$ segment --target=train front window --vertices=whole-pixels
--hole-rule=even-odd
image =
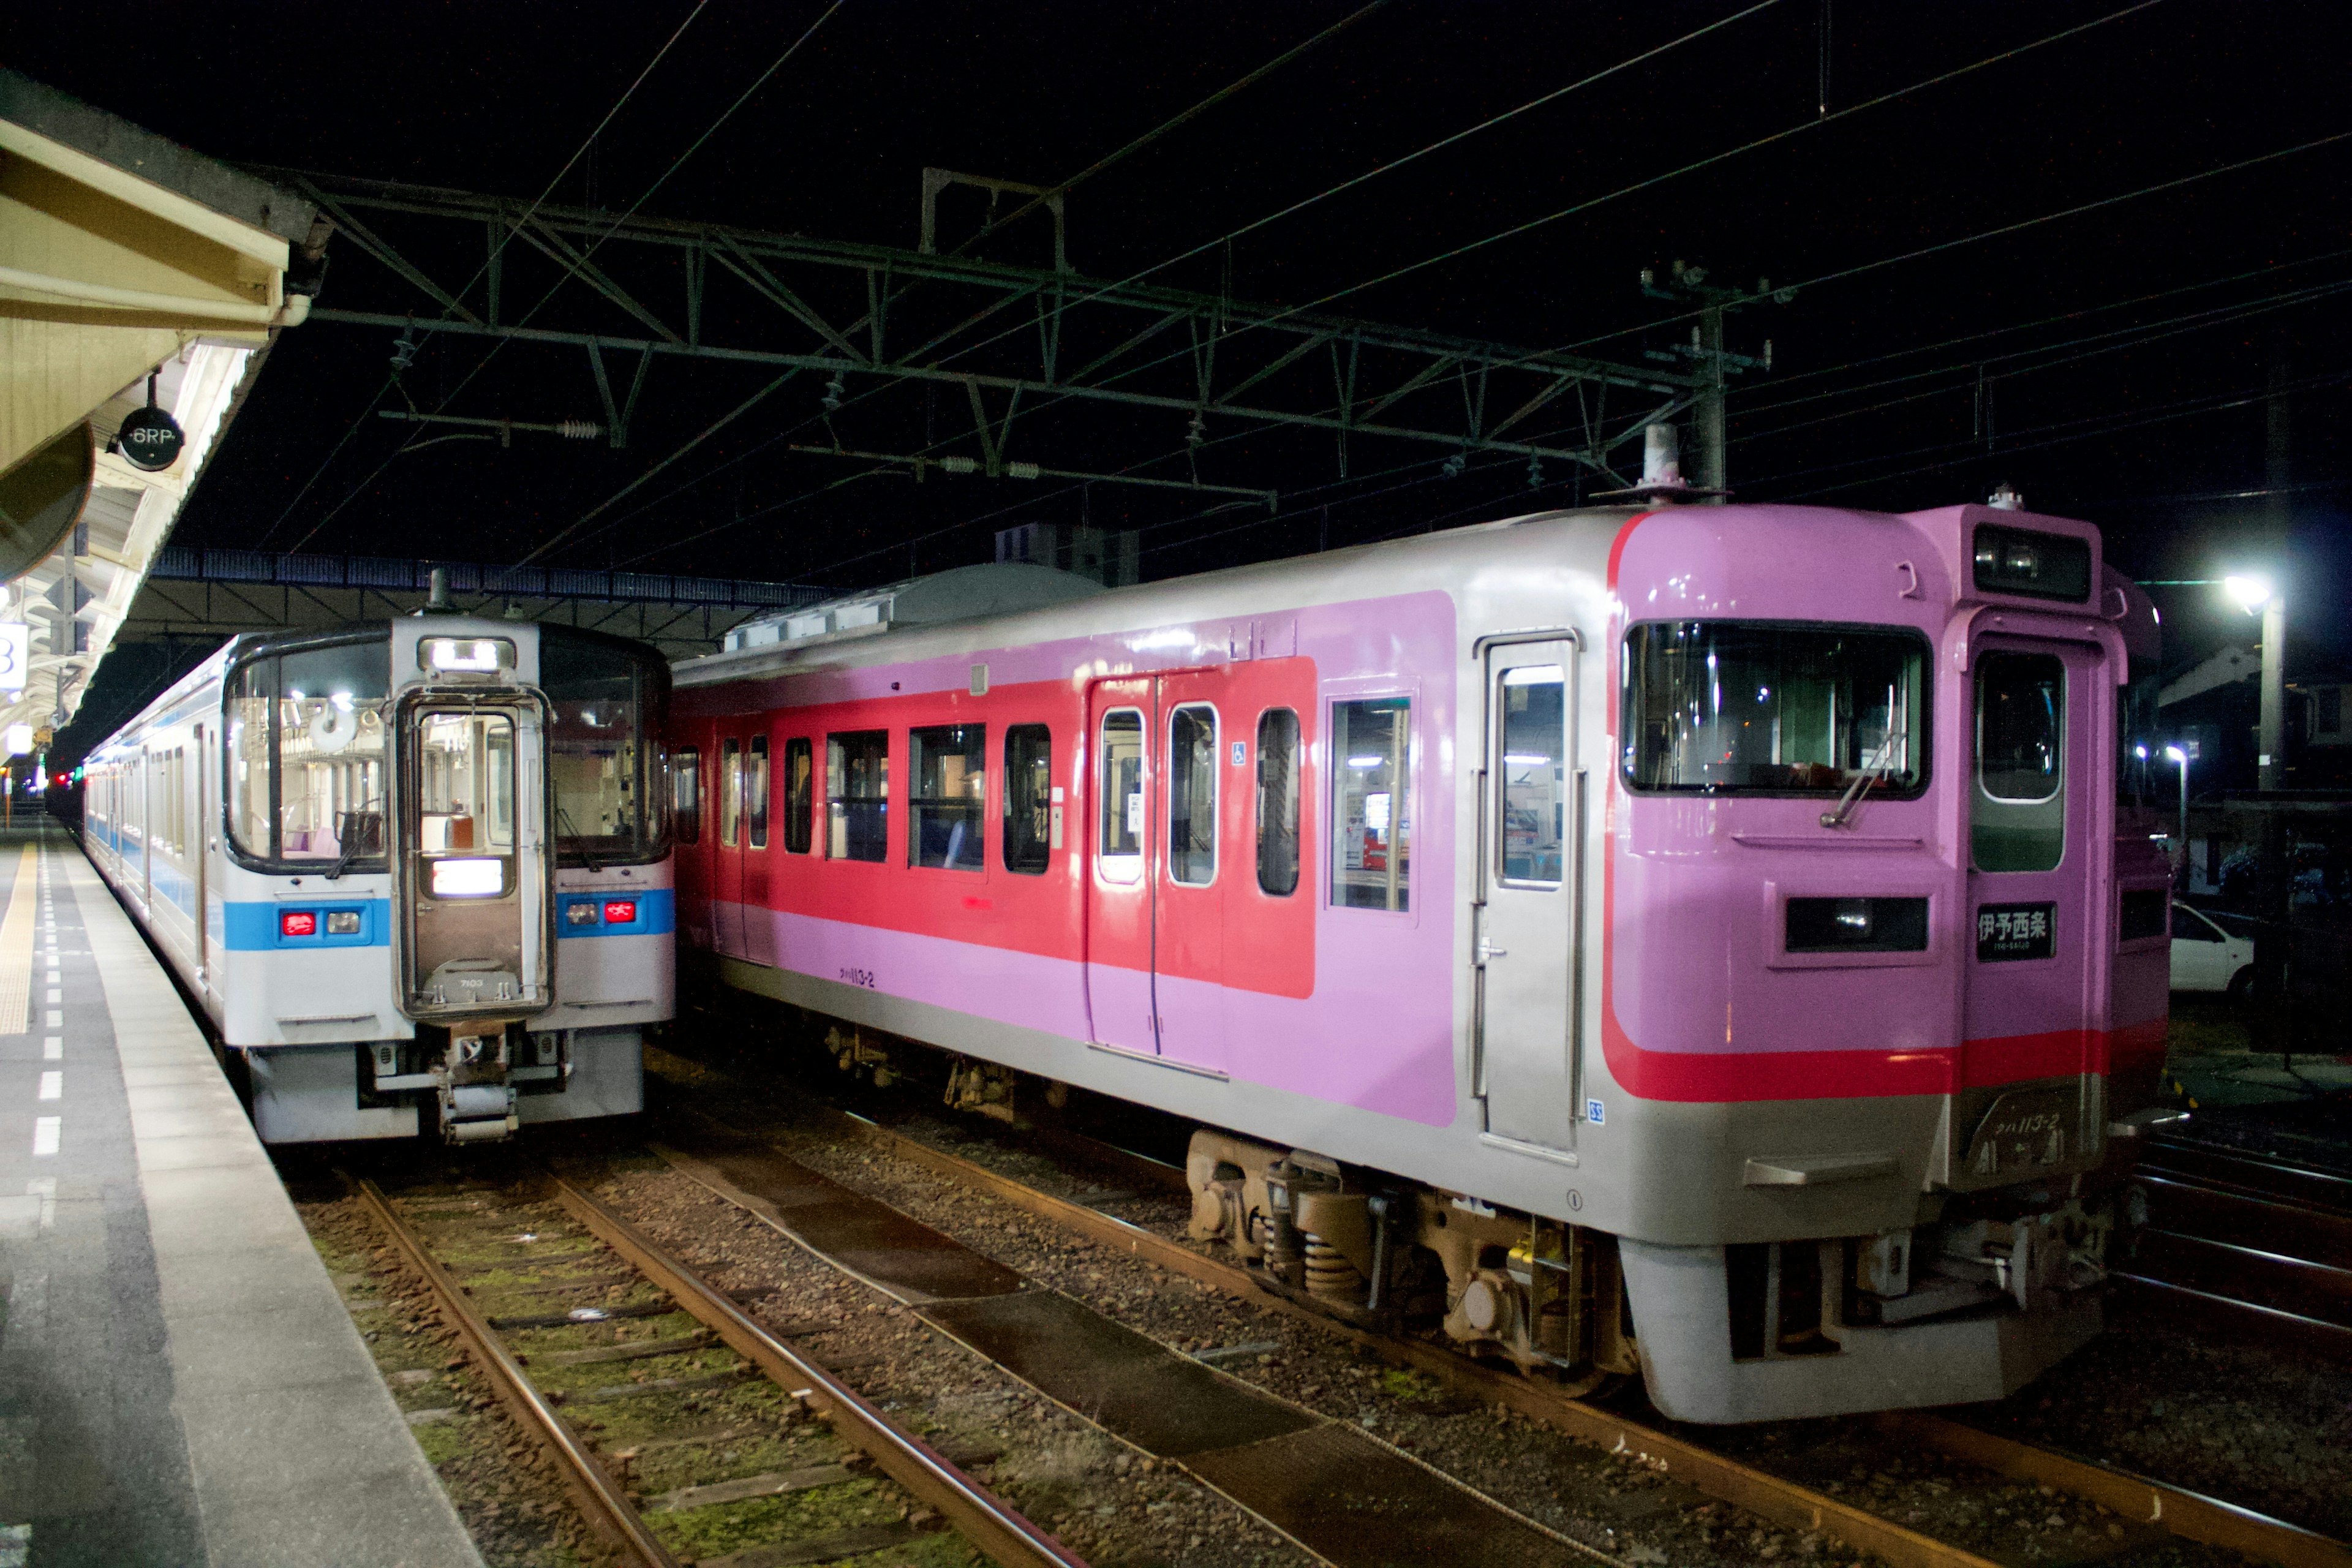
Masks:
[[[428,863],[427,886],[436,898],[477,898],[502,896],[512,883],[508,869],[515,847],[516,784],[515,729],[511,717],[501,712],[426,710],[418,716],[420,741],[417,763],[417,847]]]
[[[255,858],[303,863],[371,861],[384,854],[384,795],[389,739],[383,711],[390,688],[388,641],[379,637],[297,649],[248,661],[233,677],[227,707],[230,825],[238,848]]]
[[[1927,784],[1927,646],[1923,637],[1906,630],[1720,622],[1675,622],[1637,625],[1627,631],[1622,667],[1622,768],[1627,784],[1636,790],[1835,795],[1865,777],[1874,790],[1895,796],[1915,796]]]
[[[648,737],[658,731],[659,709],[667,691],[666,672],[642,652],[551,627],[541,628],[540,683],[552,708],[546,746],[555,796],[559,853],[565,863],[606,865],[659,858],[667,837],[658,746]]]

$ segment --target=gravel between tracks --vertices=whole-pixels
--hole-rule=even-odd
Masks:
[[[1264,1348],[1227,1370],[1334,1418],[1353,1420],[1534,1519],[1631,1562],[1723,1563],[1856,1560],[1837,1542],[1774,1527],[1682,1485],[1521,1418],[1460,1404],[1425,1377],[1388,1366],[1288,1314],[1213,1292],[1092,1243],[901,1160],[790,1126],[771,1129],[794,1158],[921,1218],[982,1251],[1181,1350],[1256,1344]],[[1896,1452],[1867,1424],[1835,1420],[1686,1431],[1686,1435],[1756,1465],[1997,1561],[2022,1565],[2093,1560],[2152,1568],[2223,1568],[2246,1559],[2197,1544],[2063,1494],[1989,1475],[1936,1454]],[[990,1125],[902,1109],[892,1129],[1057,1195],[1093,1205],[1167,1237],[1181,1237],[1188,1205],[1158,1194],[1121,1199],[1118,1175],[1070,1169]],[[2066,1447],[2263,1509],[2270,1504],[2224,1476],[2199,1479],[2046,1427],[2017,1429],[2021,1439]],[[2098,1396],[2094,1350],[2070,1363],[2065,1379],[2012,1399],[2048,1422],[2063,1390],[2085,1411],[2121,1402]],[[2116,1375],[2130,1374],[2132,1342],[2112,1334]],[[2267,1409],[2246,1419],[2265,1425],[2278,1416]]]
[[[1057,1406],[926,1324],[887,1296],[814,1259],[775,1231],[659,1161],[615,1161],[593,1186],[594,1194],[772,1329],[791,1332],[793,1342],[895,1419],[913,1429],[1099,1568],[1305,1568],[1314,1560],[1222,1498],[1171,1468],[1150,1460]]]

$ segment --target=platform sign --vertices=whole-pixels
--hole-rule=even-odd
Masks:
[[[25,623],[0,623],[0,690],[21,692],[26,686],[30,657],[29,639],[31,628]]]
[[[152,405],[136,410],[126,416],[117,432],[116,449],[133,466],[144,471],[158,472],[172,467],[184,447],[184,434],[175,420],[162,409]]]

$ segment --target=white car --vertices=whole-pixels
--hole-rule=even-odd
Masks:
[[[2225,993],[2233,998],[2243,998],[2252,980],[2253,945],[2251,937],[2231,933],[2202,912],[2176,901],[2171,907],[2170,989],[2184,992]]]

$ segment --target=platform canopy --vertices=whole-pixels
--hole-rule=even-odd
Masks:
[[[278,331],[302,320],[322,268],[327,226],[308,201],[12,71],[0,68],[0,624],[29,627],[27,668],[0,670],[0,728],[25,724],[40,736],[69,716]],[[126,422],[152,428],[165,415],[182,434],[175,458],[151,471],[120,452]],[[16,661],[8,632],[0,628],[0,666]]]

